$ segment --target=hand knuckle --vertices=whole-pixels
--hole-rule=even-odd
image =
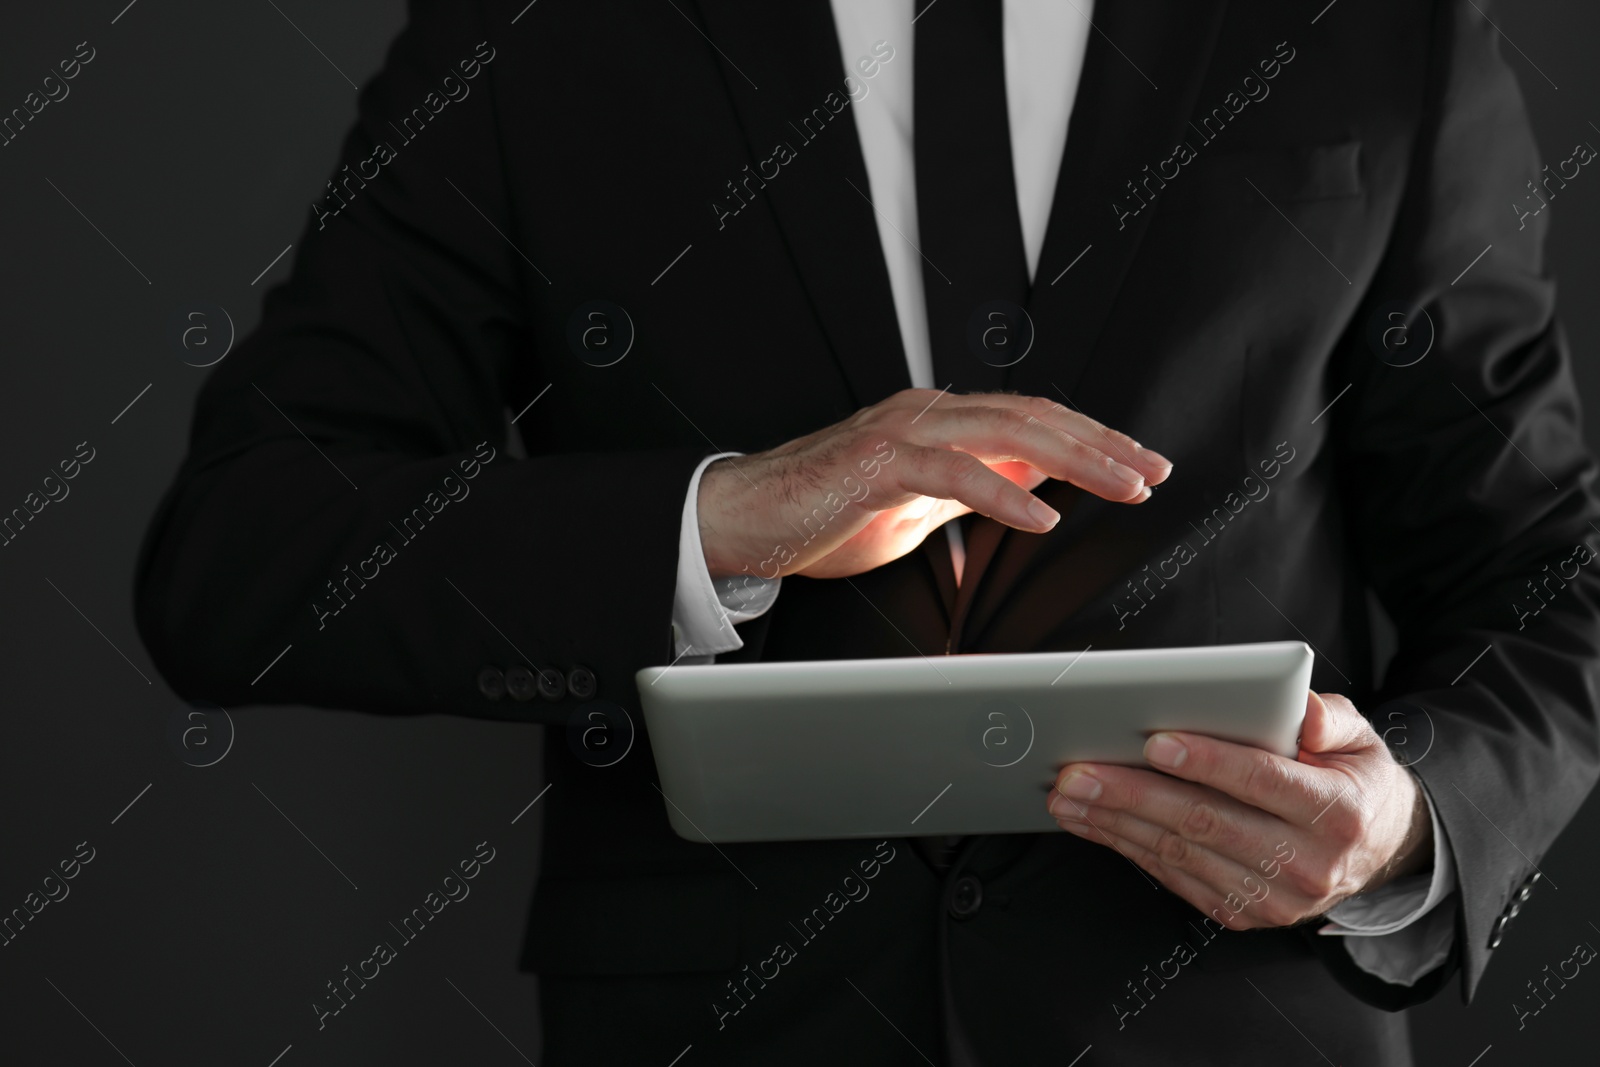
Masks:
[[[1303,896],[1316,897],[1320,895],[1323,883],[1321,873],[1310,864],[1301,864],[1284,870],[1289,885],[1294,892]]]
[[[952,477],[958,487],[970,492],[979,488],[984,482],[987,469],[983,463],[967,453],[957,453],[952,455],[949,462]]]
[[[1330,834],[1338,844],[1348,847],[1362,841],[1367,830],[1367,821],[1363,813],[1354,809],[1340,811],[1329,828]]]
[[[1244,779],[1244,787],[1248,795],[1269,798],[1277,796],[1284,787],[1285,773],[1279,762],[1269,754],[1261,753],[1253,757]]]
[[[1180,822],[1180,829],[1183,836],[1196,842],[1209,842],[1215,840],[1220,831],[1221,817],[1213,806],[1203,801],[1195,801],[1189,805]]]
[[[1060,415],[1067,410],[1062,404],[1048,397],[1040,396],[1031,396],[1026,398],[1025,407],[1036,416],[1045,420],[1055,419],[1059,420]]]
[[[1000,409],[1002,425],[1007,433],[1016,436],[1023,434],[1037,421],[1031,413],[1021,408],[1009,407]]]
[[[1158,857],[1167,865],[1181,869],[1191,860],[1194,850],[1192,845],[1183,835],[1169,831],[1163,831],[1157,841],[1155,851]]]
[[[1078,437],[1063,430],[1058,433],[1058,439],[1069,460],[1076,464],[1085,465],[1104,460],[1106,458],[1101,452]]]
[[[1328,871],[1320,898],[1324,899],[1352,893],[1360,888],[1358,882],[1352,878],[1353,868],[1348,862],[1341,860],[1331,865]]]
[[[1338,865],[1319,868],[1308,875],[1305,888],[1307,896],[1317,900],[1325,899],[1333,893],[1342,880],[1342,871]]]
[[[881,409],[885,411],[902,411],[910,415],[915,415],[922,412],[936,402],[940,394],[935,389],[910,387],[901,390],[867,410]]]

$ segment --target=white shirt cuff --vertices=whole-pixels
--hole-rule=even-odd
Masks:
[[[1328,923],[1318,934],[1345,937],[1345,947],[1358,966],[1390,983],[1409,986],[1441,964],[1448,955],[1455,938],[1455,907],[1439,906],[1453,900],[1457,886],[1453,854],[1432,801],[1425,793],[1433,832],[1434,855],[1433,872],[1399,879],[1371,892],[1348,899],[1327,912]]]
[[[725,452],[706,457],[696,468],[689,484],[681,519],[677,575],[672,616],[675,662],[710,663],[715,654],[737,650],[744,645],[733,626],[760,616],[775,603],[782,578],[768,579],[753,575],[743,575],[712,580],[706,565],[699,530],[697,501],[700,482],[706,467],[719,458],[743,455],[737,452]]]

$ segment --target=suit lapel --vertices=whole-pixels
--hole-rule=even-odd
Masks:
[[[1059,172],[1055,195],[1028,306],[1035,328],[1034,351],[1009,369],[1007,388],[1056,396],[1052,381],[1069,394],[1096,352],[1113,304],[1161,200],[1123,219],[1112,204],[1138,205],[1131,186],[1141,181],[1185,139],[1195,139],[1188,128],[1228,0],[1100,0],[1095,9],[1097,32],[1091,34]]]
[[[803,0],[781,4],[751,3],[746,0],[698,0],[707,36],[749,76],[750,82],[724,61],[724,80],[753,160],[771,159],[778,144],[788,145],[795,156],[757,195],[766,198],[831,345],[832,355],[850,387],[856,408],[867,406],[911,385],[873,207],[865,197],[871,189],[849,100],[831,7],[826,0]],[[948,618],[954,607],[956,586],[946,537],[941,533],[926,539],[920,550]],[[829,118],[823,126],[813,117],[818,110]]]
[[[697,0],[709,40],[740,67],[718,58],[727,90],[734,104],[755,172],[757,162],[773,158],[777,146],[786,145],[793,157],[755,194],[767,201],[832,346],[832,354],[851,389],[857,407],[869,405],[911,385],[872,204],[865,198],[871,191],[848,93],[831,8],[827,0],[793,0],[782,4],[729,0]]]
[[[1094,6],[1094,23],[1075,100],[1048,225],[1027,308],[1035,327],[1034,350],[1007,371],[1006,388],[1027,395],[1042,395],[1066,403],[1098,350],[1113,306],[1160,199],[1136,214],[1121,219],[1112,204],[1137,205],[1127,183],[1141,180],[1185,138],[1220,27],[1228,0],[1102,0]],[[953,631],[973,639],[1006,600],[1003,589],[980,589],[992,562],[1003,553],[1009,582],[1025,570],[1025,557],[1037,552],[1046,538],[1008,536],[1008,527],[980,518],[972,531],[966,568],[954,610]]]

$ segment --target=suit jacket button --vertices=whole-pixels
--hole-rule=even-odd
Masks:
[[[539,695],[549,701],[560,701],[566,694],[566,681],[560,672],[552,668],[544,668],[539,671],[537,685]]]
[[[1527,878],[1526,883],[1530,887],[1542,879],[1542,872],[1535,871]]]
[[[491,666],[484,666],[477,675],[477,688],[484,697],[490,700],[497,700],[506,694],[506,678],[498,668]]]
[[[1526,902],[1531,896],[1531,887],[1525,884],[1518,892],[1516,898],[1520,902]]]
[[[505,676],[505,684],[507,692],[515,700],[525,702],[534,698],[537,688],[533,672],[526,666],[518,663],[507,670]]]
[[[947,908],[951,917],[960,920],[969,919],[981,909],[984,884],[976,877],[971,875],[963,875],[954,884],[951,891]]]
[[[597,693],[597,680],[594,674],[587,668],[580,666],[575,666],[568,672],[566,680],[569,692],[576,700],[590,700]]]
[[[1503,913],[1497,920],[1492,931],[1488,946],[1491,949],[1497,948],[1502,942],[1504,931],[1509,918]]]

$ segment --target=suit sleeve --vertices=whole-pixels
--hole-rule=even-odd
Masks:
[[[1429,103],[1391,246],[1348,340],[1340,381],[1353,381],[1351,402],[1339,414],[1339,460],[1351,537],[1365,573],[1398,628],[1398,648],[1378,695],[1363,710],[1417,774],[1435,807],[1456,863],[1461,906],[1456,949],[1442,972],[1461,964],[1463,999],[1470,997],[1513,915],[1538,882],[1540,859],[1589,794],[1597,773],[1596,693],[1600,691],[1600,575],[1591,547],[1600,540],[1594,458],[1584,443],[1570,356],[1554,314],[1555,288],[1544,267],[1543,244],[1549,212],[1529,217],[1516,207],[1542,169],[1517,84],[1500,54],[1496,30],[1467,0],[1443,0],[1436,6]],[[1388,985],[1330,958],[1339,979],[1368,1001],[1397,1009],[1431,994],[1445,974],[1407,989]],[[1415,310],[1408,346],[1386,362],[1359,336],[1396,304]]]
[[[513,203],[498,146],[502,128],[535,135],[534,115],[501,113],[493,37],[470,2],[416,3],[380,74],[359,93],[358,119],[300,239],[291,278],[268,294],[260,324],[214,371],[199,395],[186,459],[145,535],[136,582],[136,622],[155,662],[180,696],[219,703],[300,703],[387,713],[443,712],[513,720],[565,722],[563,704],[497,697],[479,674],[516,665],[594,672],[601,698],[627,700],[638,667],[669,661],[679,522],[691,476],[710,447],[508,455],[506,411],[525,408],[551,380],[540,368],[569,354],[533,350],[524,316],[545,281],[536,237],[538,220],[515,217],[542,206]],[[553,391],[522,417],[534,421],[564,400]]]

